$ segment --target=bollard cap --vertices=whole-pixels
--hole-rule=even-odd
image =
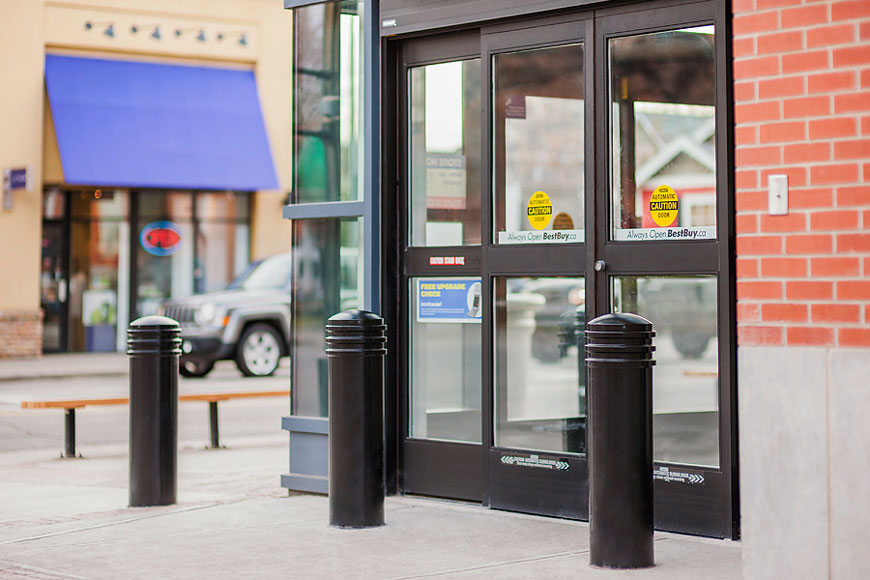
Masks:
[[[384,319],[376,314],[368,311],[356,309],[351,309],[336,314],[328,319],[328,324],[342,326],[361,326],[384,325]]]
[[[652,323],[648,320],[636,314],[628,313],[610,313],[598,317],[587,323],[587,327],[591,330],[609,331],[618,332],[637,332],[652,331]]]
[[[173,319],[164,316],[150,315],[135,320],[129,324],[127,331],[127,354],[133,356],[167,356],[171,357],[181,355],[181,325]]]
[[[360,355],[367,356],[380,356],[386,354],[386,326],[382,317],[367,311],[354,309],[341,312],[329,318],[325,328],[326,332],[325,340],[326,346],[325,353],[327,357]]]
[[[158,328],[167,327],[167,329],[171,329],[173,327],[180,327],[180,324],[175,320],[166,316],[154,315],[149,315],[147,316],[141,317],[133,321],[129,325],[130,328]]]
[[[655,333],[652,329],[652,323],[646,319],[635,314],[627,313],[610,313],[596,318],[587,324],[585,333],[586,341],[585,349],[587,366],[628,367],[648,367],[656,364],[651,355],[656,347],[651,343]]]

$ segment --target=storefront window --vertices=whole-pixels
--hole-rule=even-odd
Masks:
[[[480,443],[481,439],[481,281],[479,277],[418,277],[410,280],[412,310],[409,314],[411,333],[409,373],[411,385],[410,398],[410,437]]]
[[[363,276],[360,252],[361,220],[313,219],[293,221],[293,268],[292,283],[294,342],[293,353],[291,412],[295,415],[326,417],[328,412],[327,393],[327,366],[324,352],[326,320],[336,313],[361,306]]]
[[[249,198],[247,194],[232,192],[205,193],[149,191],[138,194],[137,253],[137,316],[156,313],[163,300],[223,289],[248,265],[250,251]]]
[[[496,445],[500,447],[579,453],[585,451],[586,399],[586,377],[584,355],[578,350],[574,327],[585,325],[585,282],[583,278],[564,277],[560,278],[496,278],[495,283],[496,351],[495,432]]]
[[[716,277],[710,276],[651,276],[645,277],[621,276],[613,279],[612,295],[614,311],[635,313],[650,320],[656,333],[653,374],[653,441],[654,459],[658,461],[718,467],[719,463],[718,341]]]
[[[501,54],[494,56],[494,81],[495,199],[496,242],[500,244],[567,243],[584,241],[584,183],[585,179],[584,124],[585,109],[583,44],[563,46]]]
[[[363,153],[361,144],[363,120],[362,21],[362,1],[344,0],[311,5],[294,11],[296,64],[294,69],[296,117],[294,128],[295,201],[299,203],[362,200]]]
[[[129,293],[129,225],[126,219],[128,211],[128,192],[121,190],[98,190],[70,192],[72,209],[71,232],[69,293],[69,348],[73,351],[114,351],[123,347],[128,320],[127,299]]]
[[[410,244],[416,246],[451,246],[480,244],[480,58],[411,68],[409,81],[410,103],[409,135],[410,145]]]
[[[611,142],[611,239],[623,241],[671,241],[716,239],[714,35],[712,25],[692,28],[612,39],[610,43],[611,87],[610,92]]]

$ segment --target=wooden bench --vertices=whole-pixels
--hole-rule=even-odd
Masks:
[[[90,406],[125,405],[129,404],[129,398],[86,399],[74,400],[34,401],[22,401],[21,407],[27,409],[65,408],[65,452],[64,457],[76,457],[75,428],[75,410]],[[275,391],[241,392],[178,395],[179,402],[198,401],[204,401],[209,403],[211,449],[219,449],[218,402],[231,399],[289,396],[290,390]]]

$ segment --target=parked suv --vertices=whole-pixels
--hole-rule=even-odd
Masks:
[[[178,321],[182,328],[182,353],[180,361],[180,374],[187,377],[203,377],[211,371],[216,361],[229,359],[234,360],[240,372],[246,376],[270,376],[277,370],[281,357],[289,354],[290,311],[290,284],[291,262],[289,253],[270,257],[254,263],[225,290],[165,302],[161,307],[162,314]]]

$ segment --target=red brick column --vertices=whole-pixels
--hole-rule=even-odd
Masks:
[[[738,341],[739,345],[809,345],[833,347],[870,347],[870,0],[733,0],[733,24]],[[768,175],[787,174],[789,186],[789,214],[782,216],[768,215]]]
[[[36,312],[0,312],[0,357],[37,356],[42,355],[42,324],[43,314],[41,310]]]

